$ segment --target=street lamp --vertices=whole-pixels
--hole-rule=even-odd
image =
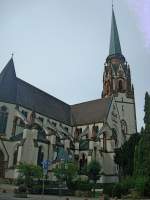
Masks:
[[[64,174],[62,172],[59,177],[59,196],[61,196],[61,188],[62,184],[61,184],[64,177]],[[62,166],[64,159],[61,159],[59,164],[59,168],[61,172],[62,170]]]

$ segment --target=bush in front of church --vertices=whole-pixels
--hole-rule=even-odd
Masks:
[[[21,163],[17,166],[17,170],[19,174],[18,178],[19,180],[19,182],[21,182],[29,189],[31,189],[32,188],[34,179],[40,179],[42,176],[42,171],[41,167],[30,164],[25,163]]]

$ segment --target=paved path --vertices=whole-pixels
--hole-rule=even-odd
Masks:
[[[66,200],[66,197],[53,196],[47,195],[28,195],[28,198],[17,198],[13,197],[13,193],[0,193],[0,200]],[[86,200],[84,199],[92,200],[97,200],[99,199],[93,198],[87,198],[81,197],[83,198],[73,197],[69,197],[68,196],[69,200]]]

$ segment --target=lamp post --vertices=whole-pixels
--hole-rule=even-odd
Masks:
[[[42,163],[43,171],[43,175],[42,188],[42,193],[44,196],[45,184],[45,176],[47,175],[48,171],[48,166],[52,163],[48,160],[44,160]]]
[[[60,173],[59,180],[59,196],[61,196],[61,190],[62,182],[64,175],[63,173]],[[60,161],[59,168],[61,172],[62,170],[62,166],[64,159],[61,159]]]

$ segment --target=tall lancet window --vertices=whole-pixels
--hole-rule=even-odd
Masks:
[[[8,113],[7,107],[6,106],[2,106],[0,109],[0,134],[5,134],[7,125]]]
[[[128,132],[127,128],[127,124],[125,120],[121,120],[121,128],[123,135],[126,135]]]
[[[38,151],[38,155],[37,164],[38,165],[42,167],[42,163],[44,159],[44,155],[43,151],[42,146],[40,146]]]
[[[17,147],[17,148],[14,152],[13,157],[13,166],[15,167],[17,164],[18,153],[18,149],[20,147]]]
[[[123,81],[121,80],[119,80],[119,86],[118,84],[119,88],[119,92],[122,92],[123,90]]]
[[[103,135],[103,149],[106,153],[107,149],[107,143],[106,132],[104,132]]]

